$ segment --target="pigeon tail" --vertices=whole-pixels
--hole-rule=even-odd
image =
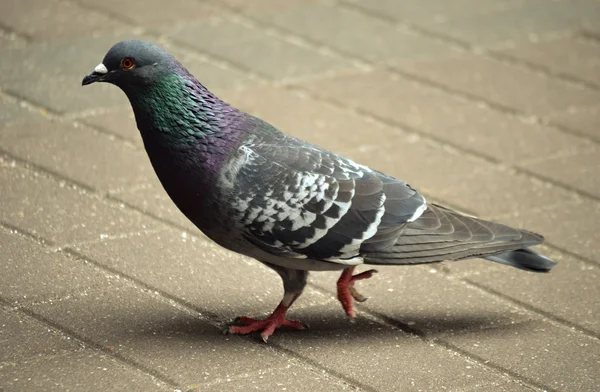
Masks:
[[[519,249],[517,250],[509,251],[485,257],[485,259],[502,264],[507,265],[530,272],[549,272],[556,264],[556,262],[540,254],[528,249]]]

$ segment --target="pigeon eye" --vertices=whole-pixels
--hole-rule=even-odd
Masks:
[[[123,58],[121,61],[121,69],[126,70],[130,70],[134,68],[135,64],[134,60],[131,58],[126,57],[128,58]]]

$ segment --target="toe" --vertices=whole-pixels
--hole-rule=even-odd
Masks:
[[[284,320],[284,323],[283,321],[282,326],[292,328],[297,330],[301,330],[308,329],[308,325],[298,321]]]
[[[369,298],[360,294],[354,287],[350,287],[349,290],[352,297],[358,302],[364,302]]]

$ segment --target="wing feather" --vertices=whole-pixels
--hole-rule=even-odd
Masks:
[[[340,263],[344,263],[361,255],[361,247],[368,241],[379,244],[388,243],[392,245],[401,233],[398,229],[426,205],[425,199],[407,184],[319,148],[280,133],[270,134],[258,134],[248,139],[231,158],[224,172],[225,180],[220,183],[223,193],[227,195],[232,214],[248,241],[270,253],[291,258],[308,258]]]

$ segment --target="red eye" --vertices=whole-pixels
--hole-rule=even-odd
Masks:
[[[135,64],[134,60],[131,58],[123,58],[121,61],[121,69],[126,70],[130,70],[134,68]]]

